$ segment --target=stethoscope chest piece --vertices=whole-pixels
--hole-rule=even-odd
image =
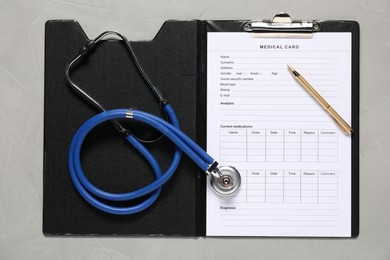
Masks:
[[[219,195],[226,196],[231,195],[238,191],[239,188],[241,184],[241,178],[239,173],[234,167],[230,166],[221,166],[216,169],[217,173],[218,174],[210,174],[210,182],[212,187]]]

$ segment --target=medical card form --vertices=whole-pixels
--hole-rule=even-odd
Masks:
[[[287,38],[252,38],[250,33],[243,32],[208,32],[207,37],[207,151],[222,165],[234,165],[241,174],[242,180],[241,188],[235,195],[227,197],[219,196],[207,185],[206,236],[300,236],[345,237],[351,236],[351,137],[343,133],[331,117],[299,84],[288,71],[287,63],[297,69],[347,122],[351,122],[351,33],[337,32],[317,32],[309,39]]]

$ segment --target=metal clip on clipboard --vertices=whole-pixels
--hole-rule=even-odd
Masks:
[[[243,27],[245,31],[252,33],[252,37],[259,38],[298,38],[312,38],[312,33],[320,31],[320,24],[309,20],[294,20],[286,13],[282,12],[274,16],[272,20],[258,20],[252,21],[245,23]]]

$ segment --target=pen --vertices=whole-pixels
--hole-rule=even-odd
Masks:
[[[312,96],[332,117],[335,121],[345,133],[351,133],[352,129],[348,124],[327,102],[309,83],[305,80],[303,76],[299,74],[296,70],[289,65],[287,65],[289,70],[297,81],[305,88],[307,92],[312,95]]]

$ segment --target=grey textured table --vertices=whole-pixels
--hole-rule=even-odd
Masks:
[[[111,1],[41,0],[36,1],[10,0],[0,0],[0,206],[0,259],[238,259],[390,259],[390,205],[387,201],[390,196],[390,173],[389,146],[390,142],[388,113],[390,106],[390,72],[390,0],[372,0],[314,1],[304,0],[290,1],[278,0],[256,1],[210,1],[202,0],[142,1],[120,0]],[[42,233],[42,167],[43,134],[44,22],[50,19],[77,19],[91,38],[106,29],[119,30],[133,40],[151,40],[166,19],[245,19],[268,18],[283,10],[296,19],[347,19],[359,21],[361,28],[361,50],[360,91],[361,135],[360,236],[356,239],[348,239],[226,238],[61,238],[45,237]]]

